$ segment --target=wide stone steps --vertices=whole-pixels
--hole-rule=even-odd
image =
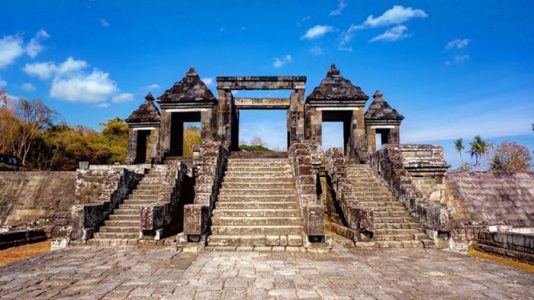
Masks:
[[[118,232],[120,233],[125,232],[129,232],[134,233],[139,231],[141,227],[137,226],[120,226],[122,225],[116,226],[107,225],[100,228],[99,232],[105,233],[106,232]]]
[[[375,230],[386,229],[421,229],[421,228],[420,224],[414,222],[396,223],[381,223],[375,222],[374,225]]]
[[[278,234],[276,235],[223,235],[225,236],[217,235],[211,235],[208,239],[208,245],[213,246],[225,246],[248,247],[276,246],[303,246],[303,238],[301,234],[295,235],[284,235]]]
[[[356,245],[360,247],[377,247],[381,248],[398,247],[414,248],[415,247],[433,247],[433,242],[423,231],[420,225],[413,218],[403,205],[397,200],[389,188],[368,165],[363,164],[361,165],[350,163],[347,168],[347,175],[352,185],[352,191],[351,198],[358,207],[366,208],[373,211],[373,234],[372,241],[368,242],[357,242]]]
[[[94,234],[94,240],[118,240],[133,239],[138,240],[140,237],[140,211],[141,207],[148,205],[157,201],[159,192],[161,188],[160,184],[164,180],[165,172],[157,170],[151,170],[146,174],[138,185],[108,217],[108,220],[104,220],[104,225],[99,228],[99,232]]]
[[[219,203],[226,202],[296,202],[298,198],[294,195],[232,195],[226,194],[219,196]]]
[[[239,177],[236,176],[232,177],[225,177],[223,181],[223,183],[293,183],[294,182],[291,176],[281,177],[260,177],[262,176],[256,177]]]
[[[109,221],[136,221],[137,219],[138,223],[140,219],[140,215],[134,214],[129,215],[127,214],[121,215],[113,214],[109,216]]]
[[[212,234],[217,235],[281,235],[302,234],[303,228],[301,225],[272,225],[268,226],[264,225],[252,226],[241,226],[237,225],[235,226],[212,226]]]
[[[296,209],[225,209],[217,208],[214,212],[214,217],[230,217],[234,218],[249,217],[253,218],[264,217],[277,217],[275,218],[284,217],[288,217],[286,218],[295,217],[300,217],[301,215],[300,210]]]
[[[135,219],[128,219],[124,220],[118,219],[114,219],[106,220],[105,223],[106,226],[113,226],[111,227],[118,226],[131,227],[135,227],[139,229],[140,223],[139,217]]]
[[[213,217],[212,224],[214,226],[280,226],[289,225],[302,226],[302,219],[300,216],[296,217],[243,217],[239,218],[231,217],[223,217],[218,215]]]
[[[226,209],[299,209],[299,206],[297,202],[284,202],[280,201],[274,202],[269,202],[265,201],[259,202],[233,202],[227,201],[229,202],[220,202],[215,205],[217,209],[221,208]]]
[[[208,237],[208,246],[214,246],[247,247],[302,246],[303,221],[301,216],[293,174],[287,158],[251,159],[242,159],[230,157],[223,181],[213,213],[211,230],[212,235]]]
[[[133,233],[121,232],[120,233],[114,232],[98,232],[94,234],[94,238],[97,239],[139,239],[140,235],[137,231],[137,233]]]
[[[230,188],[222,188],[219,195],[233,195],[237,196],[246,195],[280,195],[284,196],[290,194],[295,194],[297,189],[293,188],[270,189],[247,188],[242,189]]]
[[[224,181],[221,187],[228,190],[237,189],[247,189],[270,190],[274,190],[295,189],[295,184],[291,182],[280,183],[260,182],[251,183],[247,183],[239,182],[241,183],[233,182],[228,182]]]
[[[271,171],[245,171],[235,172],[231,174],[227,173],[229,177],[229,178],[233,178],[237,177],[242,178],[253,178],[274,179],[279,179],[277,178],[286,179],[293,179],[293,175],[291,170],[282,172]]]

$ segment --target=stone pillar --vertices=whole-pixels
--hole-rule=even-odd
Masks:
[[[210,110],[200,112],[201,118],[201,140],[204,141],[211,141],[213,136],[212,135],[212,122],[211,118],[212,114],[212,109],[208,109]]]
[[[389,144],[400,144],[400,126],[395,126],[395,127],[390,129],[389,131],[388,140]]]
[[[363,107],[358,107],[358,109],[353,111],[352,118],[352,135],[351,133],[352,140],[353,154],[349,154],[352,156],[357,156],[360,162],[364,162],[368,160],[368,140],[366,134],[366,129],[364,117],[364,112]]]
[[[147,140],[147,155],[146,162],[149,163],[147,162],[153,163],[158,161],[159,138],[159,134],[160,130],[158,129],[153,129],[155,130],[151,130],[151,132]]]
[[[137,149],[137,131],[133,130],[133,128],[129,128],[128,131],[128,152],[126,160],[126,164],[132,164],[136,161]]]
[[[307,106],[305,119],[306,117],[305,139],[322,145],[322,111],[318,111],[316,108]]]
[[[370,126],[366,126],[368,150],[369,155],[371,155],[375,153],[376,151],[376,130]]]
[[[163,109],[161,113],[161,118],[159,140],[159,145],[160,147],[158,156],[158,160],[163,160],[166,154],[170,152],[171,144],[170,136],[171,134],[171,118],[172,114],[164,109]]]
[[[232,119],[231,121],[232,113],[232,101],[233,97],[230,90],[222,89],[218,89],[218,103],[219,107],[218,128],[218,138],[225,148],[230,148],[232,129]]]
[[[288,147],[297,142],[302,142],[305,136],[304,107],[304,88],[297,88],[290,96],[290,106],[288,114],[288,119],[289,143]]]

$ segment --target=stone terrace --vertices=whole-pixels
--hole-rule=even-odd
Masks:
[[[35,297],[46,298],[107,299],[139,298],[190,299],[349,299],[353,298],[374,299],[434,299],[438,298],[455,299],[534,299],[534,274],[495,263],[437,249],[383,249],[377,250],[347,249],[335,244],[334,252],[326,254],[294,253],[223,252],[177,253],[173,248],[115,248],[77,247],[57,251],[0,268],[0,297],[24,299]]]

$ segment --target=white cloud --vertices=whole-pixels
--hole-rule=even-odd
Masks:
[[[303,39],[308,39],[310,40],[319,38],[330,32],[334,31],[334,29],[332,26],[324,25],[315,25],[307,30],[305,34],[300,38]]]
[[[376,27],[383,26],[396,25],[404,23],[413,18],[425,18],[429,16],[421,9],[414,9],[410,7],[406,8],[400,5],[395,5],[390,9],[385,12],[380,16],[375,18],[373,15],[368,16],[366,20],[362,25],[368,27]]]
[[[110,104],[106,102],[103,102],[96,105],[98,108],[107,108],[111,105]]]
[[[292,62],[292,56],[288,54],[282,58],[277,58],[279,57],[274,58],[273,65],[274,68],[281,68],[285,66],[287,64]]]
[[[1,69],[11,64],[24,53],[23,44],[23,40],[18,36],[8,36],[3,37],[0,41],[0,69]]]
[[[49,62],[39,62],[31,64],[26,64],[22,70],[31,76],[35,76],[41,79],[48,79],[54,76],[63,76],[79,72],[86,68],[88,65],[85,61],[81,60],[76,60],[72,57],[68,57],[64,62],[59,65]]]
[[[309,49],[310,53],[312,53],[314,55],[322,55],[324,53],[322,48],[316,45],[313,47]]]
[[[134,95],[130,93],[122,93],[112,97],[112,102],[117,103],[123,103],[131,101],[134,99]]]
[[[344,0],[338,0],[338,3],[336,9],[331,11],[329,14],[330,17],[335,16],[337,16],[342,15],[342,11],[344,10],[347,5],[346,1]]]
[[[41,79],[47,79],[51,77],[56,68],[56,67],[53,63],[49,62],[42,62],[40,63],[26,64],[23,69],[23,71],[27,74],[31,76],[35,76]]]
[[[338,48],[339,50],[352,51],[351,47],[347,46],[352,39],[355,32],[369,28],[383,27],[387,26],[398,25],[391,28],[384,33],[372,39],[371,41],[385,40],[394,38],[395,34],[402,30],[406,31],[398,26],[414,18],[427,18],[428,16],[422,9],[414,9],[410,7],[405,8],[399,4],[384,12],[381,16],[375,17],[373,15],[369,15],[363,23],[359,24],[352,24],[346,31],[342,33]],[[396,40],[399,40],[408,37],[408,35],[402,35],[402,32]],[[381,35],[384,38],[380,39]]]
[[[22,89],[27,92],[35,91],[36,90],[35,86],[30,83],[23,83],[21,86]]]
[[[31,57],[31,58],[35,58],[43,49],[43,47],[41,44],[42,41],[50,37],[50,36],[45,30],[41,29],[35,35],[30,41],[27,45],[25,50],[27,55]]]
[[[463,55],[458,55],[453,57],[452,59],[445,62],[446,65],[451,65],[460,64],[466,62],[471,57],[467,54]]]
[[[105,19],[103,19],[103,18],[99,20],[100,22],[101,27],[105,28],[110,27],[110,23]]]
[[[371,39],[370,42],[375,42],[379,41],[390,42],[396,41],[409,37],[410,35],[406,32],[408,28],[404,25],[398,25],[394,27],[387,30],[383,33]]]
[[[445,45],[445,50],[454,49],[460,49],[464,48],[468,46],[471,40],[466,38],[462,39],[456,39],[449,42]]]
[[[5,88],[7,86],[7,82],[4,80],[0,80],[0,89]]]
[[[95,69],[89,74],[75,74],[68,77],[67,78],[57,77],[53,80],[50,92],[50,96],[54,98],[75,102],[79,102],[96,103],[104,101],[117,92],[118,90],[116,83],[109,78],[109,74]]]
[[[210,77],[205,77],[201,79],[208,87],[212,87],[214,84],[214,79]]]
[[[156,90],[161,88],[159,84],[154,84],[156,83],[152,84],[151,84],[145,87],[146,90],[151,91]]]

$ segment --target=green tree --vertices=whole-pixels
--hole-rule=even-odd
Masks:
[[[480,161],[483,156],[486,155],[489,149],[489,144],[480,137],[480,135],[476,135],[478,136],[475,136],[473,142],[470,143],[470,148],[469,152],[471,156],[471,158],[475,157],[475,166],[478,167],[480,166]]]
[[[456,150],[459,154],[460,155],[461,165],[463,165],[462,151],[465,149],[465,144],[464,146],[463,139],[461,138],[457,138],[459,139],[454,140],[454,145]]]
[[[199,128],[195,126],[187,126],[184,130],[183,151],[183,156],[187,157],[191,157],[193,154],[193,147],[201,143],[201,133]]]
[[[101,133],[103,137],[105,144],[111,149],[112,155],[110,159],[111,163],[118,162],[124,162],[126,158],[127,154],[128,136],[128,127],[124,120],[116,118],[100,124],[100,125],[104,126]]]

